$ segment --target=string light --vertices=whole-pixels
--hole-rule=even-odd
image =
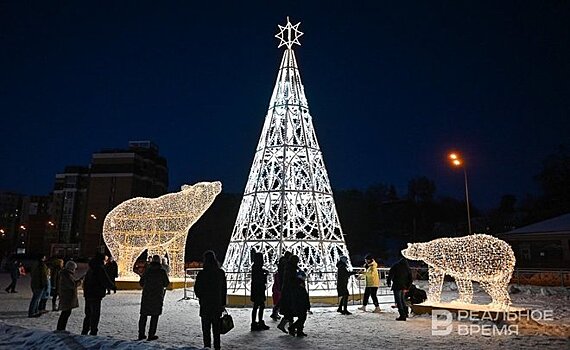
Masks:
[[[463,303],[471,303],[473,296],[472,281],[477,281],[480,285],[492,298],[492,304],[504,308],[510,305],[511,301],[508,291],[508,283],[511,278],[515,264],[515,257],[510,245],[504,241],[489,235],[481,234],[476,234],[457,238],[442,238],[423,243],[408,244],[408,248],[402,250],[403,257],[413,260],[423,260],[429,267],[429,279],[428,302],[439,303],[441,299],[441,293],[444,276],[449,275],[455,278],[459,293],[459,298],[455,301]]]
[[[203,214],[210,206],[221,191],[221,182],[201,182],[192,186],[183,185],[180,192],[167,194],[157,198],[145,198],[139,197],[128,200],[120,204],[107,214],[103,227],[103,238],[109,250],[117,263],[119,277],[134,277],[133,267],[136,260],[144,250],[148,249],[148,256],[168,254],[170,262],[170,277],[184,277],[184,255],[187,235],[189,229]]]
[[[224,270],[237,274],[228,280],[228,286],[233,290],[249,288],[250,255],[252,250],[263,254],[266,266],[274,267],[286,249],[300,258],[299,266],[311,273],[310,283],[311,290],[336,290],[336,264],[340,257],[348,254],[335,206],[331,187],[321,151],[317,139],[293,49],[293,44],[300,44],[298,40],[302,33],[298,29],[299,23],[293,26],[287,18],[287,26],[279,26],[280,32],[275,36],[280,39],[280,46],[286,46],[262,131],[258,144],[224,263]]]

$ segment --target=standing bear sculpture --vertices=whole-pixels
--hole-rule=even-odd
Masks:
[[[155,198],[133,198],[121,203],[107,214],[103,226],[103,238],[111,254],[115,259],[118,265],[118,277],[136,277],[133,268],[136,260],[147,248],[149,256],[156,254],[161,255],[168,254],[170,262],[170,277],[184,277],[184,257],[186,241],[189,229],[203,214],[211,205],[222,188],[221,182],[201,182],[194,185],[183,185],[180,192],[172,193]]]
[[[458,288],[459,298],[455,301],[465,303],[471,303],[473,296],[472,281],[477,281],[485,292],[491,296],[493,304],[501,308],[506,308],[512,303],[508,291],[508,285],[514,269],[515,257],[511,247],[508,243],[492,236],[483,234],[475,234],[463,237],[437,239],[424,243],[408,243],[408,247],[401,252],[404,257],[411,260],[423,260],[429,267],[429,279],[428,302],[440,302],[442,286],[445,274],[454,277]]]

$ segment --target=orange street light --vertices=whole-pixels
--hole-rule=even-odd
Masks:
[[[466,168],[464,160],[461,157],[457,152],[451,152],[453,153],[449,153],[448,158],[451,162],[452,165],[456,167],[460,167],[461,166],[463,168],[464,176],[465,191],[466,199],[466,206],[467,210],[468,226],[469,234],[472,234],[471,222],[470,215],[469,194]]]

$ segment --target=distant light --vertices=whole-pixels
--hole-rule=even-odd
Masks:
[[[4,234],[6,232],[2,229],[0,229],[0,233]]]
[[[53,222],[52,221],[48,221],[48,225],[53,226],[55,226]]]
[[[26,227],[23,225],[22,224],[19,228],[23,230],[26,230]]]
[[[461,165],[462,164],[460,160],[456,159],[452,161],[452,163],[457,166]]]
[[[449,158],[453,160],[457,159],[458,158],[457,154],[453,153],[451,153],[450,155],[449,153]]]
[[[95,220],[98,218],[93,214],[91,214],[90,217]]]

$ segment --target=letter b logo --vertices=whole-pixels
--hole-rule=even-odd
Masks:
[[[452,330],[452,322],[453,318],[451,312],[444,310],[432,310],[432,335],[438,335],[442,336],[451,334]]]

